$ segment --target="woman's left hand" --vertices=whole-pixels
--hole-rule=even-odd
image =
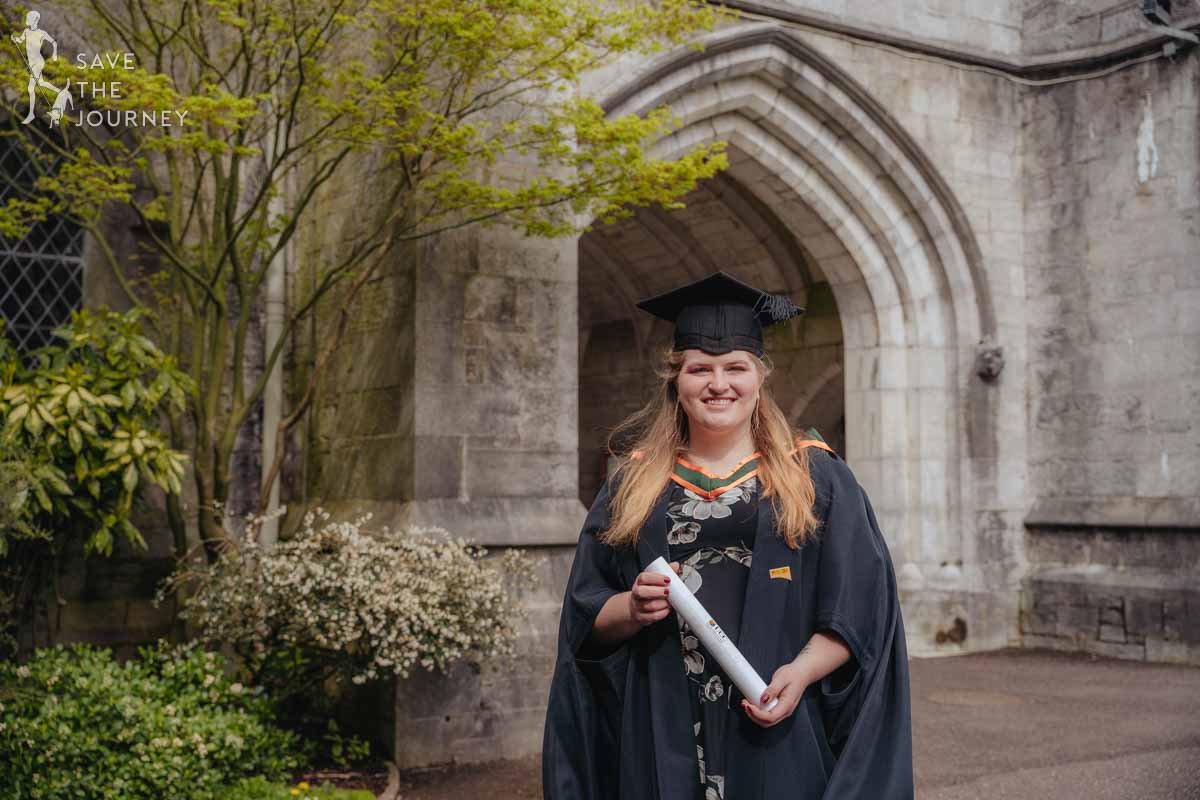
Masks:
[[[761,697],[761,706],[755,706],[746,699],[742,699],[742,706],[747,715],[757,724],[763,727],[770,727],[789,717],[795,710],[808,684],[802,668],[793,662],[784,665],[775,671],[771,681]],[[776,696],[780,702],[769,712],[762,709]]]

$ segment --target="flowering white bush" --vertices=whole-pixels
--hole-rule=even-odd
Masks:
[[[334,522],[326,511],[309,512],[296,535],[266,551],[255,544],[260,520],[251,520],[241,546],[227,550],[212,567],[175,574],[168,587],[188,586],[182,616],[193,624],[200,639],[212,644],[229,644],[243,656],[255,677],[287,694],[310,689],[332,677],[362,683],[389,674],[405,677],[416,667],[445,670],[453,661],[469,656],[482,659],[510,653],[521,609],[509,590],[512,581],[529,581],[533,571],[529,559],[515,550],[485,561],[485,551],[434,527],[364,532],[369,515],[350,522]]]

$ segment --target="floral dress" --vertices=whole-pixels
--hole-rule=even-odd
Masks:
[[[667,511],[670,522],[668,537],[669,559],[682,563],[682,579],[731,640],[738,641],[743,603],[749,575],[757,523],[758,452],[739,463],[726,476],[718,476],[680,458],[675,465]],[[726,728],[737,724],[738,707],[732,704],[732,681],[682,620],[678,618],[686,677],[688,682],[699,769],[698,800],[723,800],[725,767],[723,760]]]

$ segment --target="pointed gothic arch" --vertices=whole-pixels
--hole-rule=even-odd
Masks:
[[[994,486],[975,486],[975,470],[963,468],[981,431],[966,411],[978,386],[972,367],[978,342],[995,336],[997,323],[979,249],[963,211],[934,164],[897,120],[845,71],[811,47],[772,24],[735,27],[708,37],[703,50],[674,53],[650,65],[604,100],[610,114],[642,113],[666,105],[681,119],[680,129],[656,144],[656,155],[668,157],[717,139],[728,143],[731,168],[720,180],[784,230],[787,247],[775,247],[767,263],[742,269],[766,288],[803,293],[810,274],[822,275],[831,287],[843,328],[847,459],[870,494],[889,541],[902,584],[919,610],[910,634],[919,652],[951,608],[970,618],[989,613],[994,601],[979,599],[1001,590],[974,559],[977,514],[993,505]],[[643,283],[652,277],[636,262]]]

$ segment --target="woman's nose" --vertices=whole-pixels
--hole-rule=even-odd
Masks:
[[[723,372],[719,370],[714,370],[709,381],[709,387],[714,393],[718,393],[722,391],[727,387],[728,383],[727,379]]]

